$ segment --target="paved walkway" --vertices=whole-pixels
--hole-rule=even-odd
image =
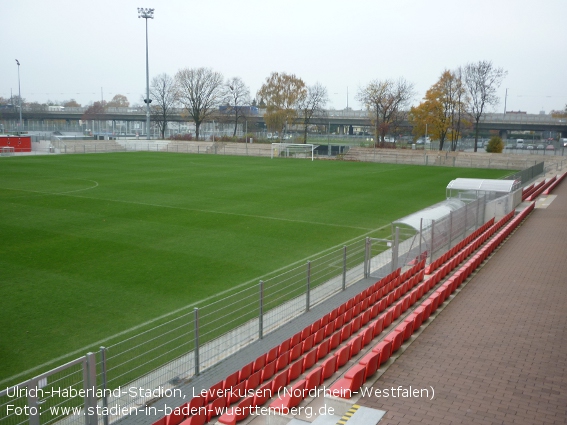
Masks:
[[[433,400],[423,398],[363,397],[357,404],[387,411],[380,424],[567,424],[567,183],[563,182],[552,192],[556,196],[550,204],[538,203],[543,207],[536,209],[478,272],[440,314],[374,384],[374,389],[407,388],[433,388],[435,393]]]

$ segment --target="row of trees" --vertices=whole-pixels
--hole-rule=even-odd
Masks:
[[[256,99],[251,100],[250,90],[238,76],[225,81],[221,74],[208,68],[180,69],[173,78],[163,73],[152,80],[150,93],[153,100],[152,107],[154,118],[163,136],[173,109],[180,105],[195,124],[197,140],[201,124],[217,116],[220,106],[226,119],[234,124],[234,135],[236,135],[238,124],[247,118],[251,112],[250,105],[256,105]],[[307,138],[307,130],[314,115],[322,111],[328,101],[327,89],[319,83],[308,87],[303,80],[293,75],[282,73],[272,73],[266,80],[256,95],[260,105],[266,108],[265,120],[269,131],[283,133],[290,125],[301,122],[304,133],[304,143]]]
[[[22,97],[21,102],[22,107],[28,110],[42,110],[50,106],[77,107],[83,107],[74,99],[66,100],[61,102],[49,100],[41,105],[39,102],[27,102],[25,98]],[[120,94],[116,94],[111,101],[105,102],[107,101],[97,102],[105,107],[120,107],[129,106],[129,102],[126,96]],[[10,105],[18,108],[20,104],[19,96],[15,95],[10,98],[6,98],[0,97],[0,105]]]
[[[221,74],[209,68],[185,68],[178,71],[173,77],[167,74],[161,74],[153,78],[150,88],[151,112],[163,138],[174,109],[181,107],[188,118],[194,121],[198,140],[202,123],[219,116],[219,107],[226,122],[233,122],[235,135],[239,124],[251,113],[250,105],[258,105],[266,109],[264,117],[268,130],[282,134],[292,125],[301,125],[304,143],[307,139],[307,131],[314,116],[322,113],[329,99],[326,88],[319,83],[309,86],[300,78],[292,74],[274,72],[267,78],[257,93],[255,99],[251,99],[250,91],[239,76],[225,80]],[[394,132],[403,120],[411,120],[416,137],[427,134],[440,141],[439,148],[443,149],[445,142],[449,141],[451,149],[455,150],[463,129],[474,122],[476,128],[474,150],[477,151],[478,125],[488,106],[498,104],[497,90],[507,73],[501,68],[497,68],[489,61],[478,61],[452,71],[444,70],[438,81],[427,91],[422,103],[409,109],[415,94],[414,85],[403,78],[396,80],[374,80],[359,89],[356,97],[368,110],[374,130],[376,143],[384,142],[387,134]],[[90,120],[105,112],[107,107],[129,107],[129,101],[125,96],[118,94],[109,102],[94,102],[85,112],[83,119]],[[76,106],[72,99],[68,106]]]
[[[479,128],[479,123],[486,111],[487,107],[496,105],[499,99],[496,93],[502,81],[508,73],[501,68],[497,68],[489,61],[480,61],[476,63],[470,63],[453,71],[445,70],[437,82],[427,91],[423,101],[416,107],[412,107],[408,117],[412,121],[414,134],[418,135],[429,134],[440,142],[438,149],[442,150],[445,142],[449,140],[451,150],[456,150],[458,140],[464,127],[474,123],[475,133],[474,151],[477,151]]]

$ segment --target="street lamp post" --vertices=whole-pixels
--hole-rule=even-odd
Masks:
[[[150,106],[151,100],[149,94],[149,67],[148,44],[148,19],[153,19],[154,9],[152,8],[138,8],[138,17],[146,19],[146,98],[143,100],[146,104],[146,126],[147,140],[150,140]]]
[[[18,86],[19,106],[19,131],[23,131],[22,118],[22,101],[21,97],[20,78],[20,64],[18,60],[16,58],[16,62],[18,67]]]

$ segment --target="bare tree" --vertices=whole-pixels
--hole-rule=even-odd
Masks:
[[[223,87],[223,75],[208,68],[202,68],[190,69],[186,68],[178,71],[175,77],[178,99],[194,122],[196,127],[196,139],[199,140],[199,132],[201,124],[212,116],[216,112],[218,107],[224,102],[225,98]]]
[[[318,81],[315,85],[307,87],[307,91],[306,95],[301,97],[298,102],[298,108],[300,113],[300,117],[303,127],[303,143],[307,143],[307,136],[308,128],[312,118],[315,114],[324,113],[324,108],[328,101],[329,101],[327,89],[321,84]]]
[[[469,111],[475,122],[475,133],[474,152],[477,152],[477,148],[479,128],[479,122],[485,113],[485,107],[489,105],[496,105],[499,100],[496,92],[507,73],[503,68],[495,68],[491,61],[478,61],[480,62],[467,64],[464,69],[464,82],[469,98]]]
[[[450,134],[451,150],[456,151],[457,146],[461,133],[463,127],[471,124],[465,119],[466,107],[468,101],[468,97],[464,85],[462,75],[462,68],[460,67],[452,72],[452,80],[449,88],[450,96],[452,100],[451,105],[451,130]]]
[[[390,128],[396,127],[399,121],[403,119],[404,110],[408,107],[411,100],[414,96],[414,88],[413,84],[408,82],[401,77],[398,81],[388,80],[375,80],[371,82],[365,87],[358,90],[357,99],[366,105],[374,125],[376,141],[380,139],[383,143]]]
[[[236,135],[239,119],[244,118],[248,115],[245,106],[250,106],[250,92],[248,87],[244,83],[240,77],[235,77],[226,81],[225,85],[227,101],[228,105],[224,113],[230,116],[231,120],[234,124],[233,138]]]
[[[161,139],[165,139],[165,133],[169,121],[171,121],[171,116],[177,103],[177,95],[175,81],[172,77],[165,73],[163,73],[153,78],[150,88],[150,94],[153,101],[151,105],[151,110],[153,122],[158,126],[161,135]]]

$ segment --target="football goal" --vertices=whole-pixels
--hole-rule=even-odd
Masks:
[[[272,143],[271,158],[278,157],[287,157],[306,158],[310,158],[313,162],[314,156],[314,151],[317,147],[317,145],[309,144],[278,143],[277,143]]]
[[[13,156],[15,151],[14,147],[8,146],[3,146],[1,147],[0,148],[0,156]]]

